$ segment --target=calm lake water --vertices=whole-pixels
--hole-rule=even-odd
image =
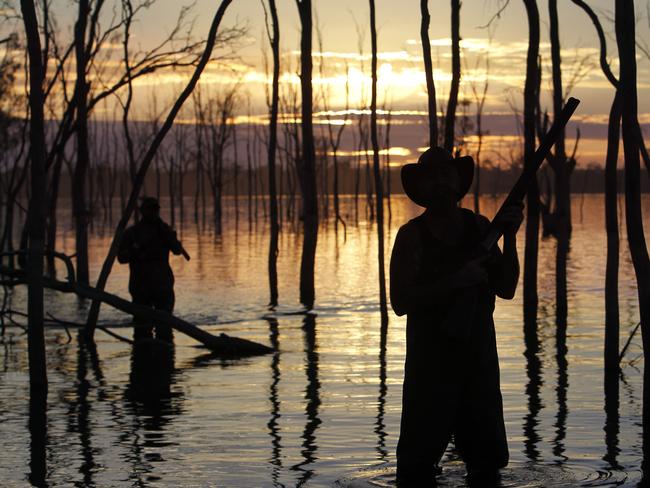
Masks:
[[[131,346],[97,331],[97,359],[79,347],[75,329],[71,341],[61,327],[46,330],[49,382],[46,461],[48,486],[138,487],[142,486],[233,487],[307,486],[328,487],[364,468],[394,462],[399,423],[405,342],[405,318],[390,317],[385,362],[381,363],[376,260],[376,229],[364,218],[356,224],[348,217],[347,240],[328,223],[319,232],[316,279],[317,304],[314,312],[304,316],[297,300],[301,236],[285,223],[280,243],[279,272],[281,306],[274,312],[268,310],[266,263],[268,236],[263,220],[249,227],[243,203],[237,227],[234,218],[230,201],[223,234],[197,230],[189,211],[179,232],[193,260],[171,257],[176,277],[176,314],[208,329],[279,346],[277,354],[240,360],[223,360],[200,348],[190,339],[177,333],[173,370],[158,374],[167,387],[157,400],[142,400],[143,382],[132,373]],[[524,355],[521,288],[513,301],[498,300],[495,313],[505,414],[513,468],[565,473],[572,486],[634,486],[640,480],[642,371],[640,334],[625,356],[620,392],[620,432],[607,449],[604,427],[603,359],[605,238],[602,195],[584,196],[573,201],[574,231],[569,262],[569,313],[566,362],[556,355],[554,312],[554,240],[540,241],[539,368],[531,367]],[[8,328],[2,344],[0,382],[0,432],[4,452],[0,456],[0,485],[7,487],[29,486],[30,440],[28,429],[28,380],[26,339],[18,328]],[[621,304],[621,347],[638,320],[637,294],[631,262],[624,237],[621,244],[620,296]],[[45,308],[57,318],[83,322],[88,305],[72,297],[48,291]],[[402,197],[394,197],[387,240],[388,252],[399,226],[420,211]],[[91,242],[92,274],[97,275],[112,231],[107,227],[103,232],[95,227]],[[107,289],[127,298],[128,269],[116,264]],[[61,250],[72,254],[74,245],[69,219],[62,216]],[[130,317],[103,307],[102,324],[126,324]],[[24,308],[25,290],[16,290],[11,300],[13,309]],[[491,217],[498,202],[484,197],[481,211]],[[113,331],[130,337],[128,327]],[[462,476],[446,486],[462,485]]]

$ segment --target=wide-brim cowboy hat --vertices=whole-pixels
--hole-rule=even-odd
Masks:
[[[155,198],[146,196],[141,198],[140,205],[140,209],[152,208],[156,209],[160,209],[159,201]]]
[[[421,185],[418,185],[418,180],[430,174],[433,168],[439,164],[450,164],[457,170],[459,177],[459,191],[457,197],[458,201],[466,195],[470,188],[473,180],[474,170],[474,159],[470,156],[465,156],[454,158],[450,152],[443,148],[439,147],[433,147],[426,150],[419,158],[417,162],[404,165],[401,170],[401,177],[403,188],[407,196],[414,202],[422,207],[426,207],[431,197],[421,193]]]

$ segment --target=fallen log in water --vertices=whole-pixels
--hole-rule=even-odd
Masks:
[[[167,312],[150,308],[135,304],[118,296],[84,285],[79,284],[71,280],[69,274],[66,282],[44,277],[42,282],[45,287],[66,293],[74,293],[83,298],[94,300],[98,300],[126,313],[150,322],[167,325],[199,342],[214,352],[223,355],[233,356],[258,355],[270,353],[273,349],[265,345],[244,339],[229,336],[223,333],[216,336]],[[9,276],[8,280],[0,280],[1,285],[11,286],[26,284],[26,273],[21,270],[12,269],[0,265],[0,275]]]

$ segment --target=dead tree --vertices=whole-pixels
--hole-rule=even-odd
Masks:
[[[541,75],[538,65],[540,32],[539,21],[539,13],[536,0],[523,0],[526,8],[529,28],[529,36],[524,94],[524,165],[531,160],[535,151],[536,141],[536,112],[539,94],[537,90],[538,81]],[[537,287],[537,274],[539,227],[539,192],[536,180],[534,180],[529,187],[527,194],[525,239],[524,266],[524,327],[528,334],[536,334],[536,327],[538,300]]]
[[[451,0],[451,36],[452,58],[452,78],[449,97],[445,116],[444,147],[451,152],[454,148],[454,132],[456,111],[461,73],[460,48],[460,10],[461,4],[460,0]]]
[[[270,118],[269,127],[268,154],[268,174],[270,218],[270,234],[268,264],[269,285],[270,293],[270,306],[275,307],[278,303],[278,286],[277,267],[279,228],[278,203],[276,179],[277,128],[279,103],[280,50],[280,37],[279,22],[275,0],[269,0],[269,8],[271,16],[271,26],[267,25],[267,32],[273,56],[272,90],[269,114]]]
[[[314,273],[318,231],[318,207],[315,162],[316,162],[312,118],[313,114],[312,97],[312,7],[311,0],[296,0],[301,24],[301,64],[300,68],[301,98],[302,156],[298,165],[298,172],[302,197],[303,241],[300,275],[300,302],[308,308],[312,309],[315,298]]]
[[[600,65],[605,76],[616,90],[610,111],[608,123],[607,150],[605,166],[605,222],[607,238],[607,254],[605,284],[605,344],[604,351],[605,373],[605,392],[606,410],[609,417],[611,411],[618,417],[618,379],[620,367],[619,350],[619,338],[620,326],[618,288],[619,258],[619,226],[617,200],[618,194],[617,168],[619,152],[621,121],[621,107],[620,95],[618,91],[618,81],[612,71],[607,59],[607,47],[605,33],[598,17],[590,6],[581,0],[571,0],[578,6],[584,10],[594,25],[599,39],[600,51]]]
[[[78,7],[78,14],[74,29],[74,34],[76,77],[75,88],[72,103],[76,105],[76,163],[74,169],[72,188],[73,210],[75,225],[75,238],[77,280],[83,284],[89,284],[88,239],[88,231],[89,211],[86,200],[86,185],[87,175],[90,159],[88,143],[88,98],[89,84],[87,80],[88,49],[86,43],[88,18],[91,12],[89,0],[79,0]],[[98,15],[103,1],[99,0],[95,8]],[[93,39],[93,35],[88,36]]]
[[[332,188],[335,219],[335,230],[338,230],[339,221],[343,227],[345,240],[347,232],[346,224],[341,215],[340,208],[340,195],[339,164],[338,153],[341,143],[341,139],[349,118],[349,97],[350,93],[349,76],[349,70],[346,62],[345,104],[343,119],[335,132],[332,122],[327,100],[323,98],[324,108],[328,122],[327,124],[329,145],[332,152],[333,168],[333,177]]]
[[[387,296],[386,292],[384,235],[383,200],[383,188],[380,164],[377,124],[377,41],[375,5],[374,0],[369,0],[370,12],[370,26],[372,55],[371,66],[371,77],[372,75],[370,126],[371,138],[373,153],[373,162],[376,210],[376,215],[378,246],[378,265],[380,309],[382,330],[388,326]]]
[[[239,148],[237,133],[237,124],[235,123],[232,128],[233,148],[233,197],[234,201],[235,223],[235,229],[238,230],[239,226],[239,153],[238,146]]]
[[[385,184],[385,196],[387,201],[388,213],[388,224],[389,228],[392,218],[392,206],[391,201],[392,191],[391,174],[390,151],[391,147],[390,138],[391,132],[392,110],[391,106],[385,108],[386,113],[385,120],[385,132],[384,136],[386,152],[385,159],[385,172],[384,176]]]
[[[103,291],[114,263],[122,236],[137,204],[137,200],[147,172],[162,142],[172,126],[176,117],[184,103],[191,94],[211,56],[216,42],[217,31],[225,13],[232,0],[222,0],[216,12],[211,24],[204,51],[198,63],[190,80],[170,110],[165,121],[151,143],[140,164],[129,198],[114,234],[109,250],[102,267],[96,286],[99,291]],[[93,300],[86,325],[89,338],[93,337],[99,314],[100,300]]]
[[[626,0],[615,0],[615,24],[620,66],[619,90],[621,101],[622,133],[625,161],[625,208],[628,243],[633,264],[636,275],[643,346],[644,363],[648,365],[650,354],[650,262],[643,229],[640,183],[640,149],[638,133],[638,125],[637,76],[635,40],[635,22],[634,3]],[[643,383],[643,468],[645,473],[650,461],[650,368],[644,368]]]
[[[29,150],[31,187],[28,217],[29,238],[28,251],[28,349],[30,380],[30,398],[40,397],[43,401],[38,403],[45,404],[45,398],[48,387],[46,365],[43,324],[43,260],[45,216],[45,148],[44,107],[43,81],[44,76],[39,29],[34,3],[30,0],[21,0],[21,9],[27,42],[29,66],[29,85],[30,131]]]
[[[426,81],[428,101],[429,146],[433,147],[438,145],[437,109],[436,100],[435,84],[434,84],[430,41],[428,32],[430,24],[430,16],[428,8],[428,0],[420,0],[421,16],[421,30],[420,30]]]
[[[575,166],[575,159],[567,157],[565,149],[565,132],[563,131],[556,143],[553,155],[549,160],[555,174],[555,207],[554,218],[556,227],[555,236],[557,241],[556,258],[556,321],[558,328],[565,330],[568,310],[567,295],[567,262],[571,229],[571,201],[570,178]],[[549,11],[552,69],[553,97],[553,106],[554,118],[561,112],[564,100],[562,78],[557,0],[549,0]]]
[[[470,85],[476,106],[475,125],[477,140],[477,146],[474,159],[475,159],[474,192],[474,213],[480,213],[480,198],[481,170],[483,141],[485,134],[483,127],[483,115],[489,84],[490,60],[490,49],[492,38],[492,31],[489,31],[489,43],[488,48],[485,52],[485,76],[483,81],[483,85],[480,90],[476,82],[471,81]],[[477,58],[475,70],[478,70],[480,58]]]
[[[194,158],[195,162],[194,213],[194,221],[198,226],[199,220],[199,206],[201,191],[203,184],[204,162],[204,153],[203,149],[204,143],[204,131],[206,124],[206,110],[203,101],[201,84],[199,84],[192,94],[195,122],[194,126],[195,132],[194,138],[195,144]]]
[[[208,142],[210,162],[207,166],[206,170],[213,196],[213,203],[215,231],[220,234],[222,230],[223,207],[222,202],[224,190],[224,163],[225,153],[232,140],[234,124],[233,117],[235,105],[237,101],[237,94],[238,86],[235,85],[225,93],[219,94],[208,102],[208,127],[210,135]]]

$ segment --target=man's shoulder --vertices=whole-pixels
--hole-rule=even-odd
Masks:
[[[419,216],[410,220],[401,226],[398,231],[396,239],[398,239],[403,242],[406,242],[415,244],[419,244],[421,239],[421,233],[419,221]]]
[[[479,213],[474,212],[470,209],[465,208],[461,208],[461,210],[468,218],[473,220],[481,231],[485,231],[490,224],[490,220],[485,216]]]

